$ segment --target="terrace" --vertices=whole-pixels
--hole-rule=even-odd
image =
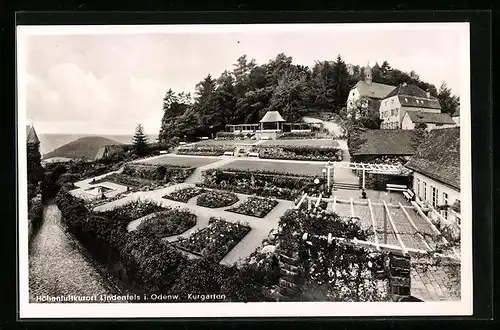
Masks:
[[[384,199],[380,202],[372,202],[369,198],[365,201],[341,199],[336,196],[332,198],[313,197],[304,194],[295,206],[297,210],[306,202],[308,210],[318,207],[323,202],[327,203],[326,211],[336,213],[340,216],[359,219],[361,227],[365,229],[369,229],[374,233],[365,241],[355,240],[351,243],[379,251],[384,250],[403,255],[421,256],[434,252],[439,245],[447,245],[448,241],[429,218],[415,202],[410,205],[403,205],[400,201],[396,204],[388,204]],[[447,259],[460,260],[460,253],[454,249],[451,254],[439,256]]]

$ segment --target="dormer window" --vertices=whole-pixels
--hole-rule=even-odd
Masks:
[[[405,98],[405,102],[408,102],[408,100],[409,99]]]

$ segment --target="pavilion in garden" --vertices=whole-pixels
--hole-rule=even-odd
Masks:
[[[257,123],[235,124],[226,124],[226,132],[231,132],[236,134],[255,133],[278,133],[285,132],[308,131],[312,131],[313,123],[287,123],[278,111],[267,111],[261,120]]]

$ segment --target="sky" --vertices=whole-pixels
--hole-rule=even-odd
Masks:
[[[336,24],[308,26],[295,25],[289,29],[278,26],[235,26],[233,30],[227,26],[223,29],[194,26],[190,29],[177,27],[170,29],[164,26],[158,30],[144,29],[134,32],[132,28],[107,27],[94,27],[90,30],[50,29],[43,33],[32,33],[21,39],[23,53],[18,53],[22,72],[18,82],[24,90],[27,120],[32,122],[39,133],[133,134],[136,124],[142,123],[147,134],[158,134],[162,113],[162,100],[169,87],[178,92],[193,92],[196,84],[208,74],[217,77],[226,69],[231,70],[238,57],[245,54],[259,64],[266,63],[280,52],[292,57],[294,63],[312,67],[316,61],[333,60],[339,53],[346,63],[358,65],[375,64],[387,60],[391,66],[406,71],[415,70],[423,80],[432,83],[438,88],[444,80],[455,94],[459,95],[461,75],[460,37],[463,31],[463,24],[440,24],[382,24]]]

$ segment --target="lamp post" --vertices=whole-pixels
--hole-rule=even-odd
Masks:
[[[327,189],[325,185],[326,185],[327,173],[327,169],[325,168],[322,169],[323,177],[323,190],[326,192]]]

